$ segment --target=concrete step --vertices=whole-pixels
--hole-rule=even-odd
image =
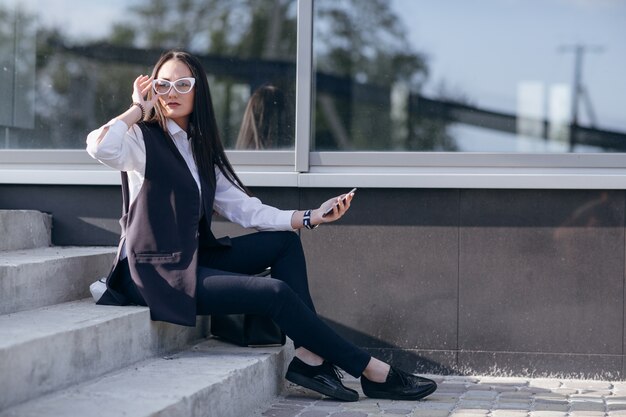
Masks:
[[[187,417],[204,416],[227,417],[245,417],[253,415],[256,409],[265,405],[279,394],[283,384],[283,377],[291,348],[240,348],[210,339],[189,349],[167,357],[148,360],[70,388],[23,404],[0,413],[0,417],[43,417],[47,416],[82,417],[126,416],[131,417],[166,416]]]
[[[32,210],[0,210],[0,251],[6,251],[50,246],[51,242],[51,238],[52,216],[51,215]]]
[[[96,306],[91,298],[57,305],[0,316],[0,410],[8,407],[125,367],[153,356],[182,349],[208,334],[208,318],[199,318],[197,327],[193,328],[151,321],[147,307],[134,307]]]
[[[115,255],[116,247],[49,247],[41,248],[0,252],[0,314],[6,314],[84,298],[90,296],[89,285],[98,278],[106,276],[110,269]]]

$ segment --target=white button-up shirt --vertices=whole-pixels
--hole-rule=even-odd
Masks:
[[[145,145],[141,129],[136,125],[129,127],[122,121],[114,119],[102,127],[91,132],[87,138],[87,152],[94,158],[106,165],[117,170],[128,171],[130,200],[130,205],[135,200],[142,186],[145,177],[146,155]],[[215,170],[216,182],[215,196],[213,209],[219,214],[227,219],[244,227],[265,231],[270,230],[292,230],[291,221],[294,210],[282,210],[263,204],[258,198],[250,197],[229,181],[216,166]],[[186,132],[173,121],[168,118],[167,123],[169,134],[178,150],[183,157],[200,190],[200,183],[198,171],[191,149],[191,145]],[[99,144],[97,139],[102,135],[104,128],[108,128]]]

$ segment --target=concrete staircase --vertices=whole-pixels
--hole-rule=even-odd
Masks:
[[[16,416],[191,416],[246,417],[275,397],[282,387],[287,348],[240,348],[205,338],[208,333],[208,318],[199,318],[195,328],[150,321],[148,308],[97,306],[90,297],[88,285],[108,272],[115,253],[114,247],[50,247],[52,218],[48,215],[32,211],[0,211],[0,417]]]

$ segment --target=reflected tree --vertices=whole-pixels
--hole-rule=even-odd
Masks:
[[[296,2],[292,0],[154,0],[129,8],[131,18],[128,23],[117,23],[112,29],[111,35],[112,43],[120,45],[161,49],[182,48],[198,54],[225,57],[235,57],[239,60],[261,60],[294,62],[296,47]],[[212,78],[213,96],[218,120],[226,146],[233,146],[247,98],[254,89],[264,83],[271,82],[284,90],[288,96],[293,97],[295,92],[293,83],[283,79],[263,79],[259,76],[246,80],[225,74]]]
[[[24,132],[22,147],[28,147],[26,138],[38,138],[33,147],[82,148],[87,132],[126,108],[130,98],[130,86],[136,74],[148,72],[153,63],[89,58],[75,52],[76,46],[104,51],[119,48],[127,51],[156,50],[183,48],[200,55],[243,61],[254,72],[254,66],[266,62],[286,62],[293,66],[296,48],[296,0],[147,0],[128,7],[126,17],[112,24],[109,33],[97,42],[74,39],[60,27],[40,27],[37,36],[37,105],[36,132]],[[406,29],[385,0],[316,0],[316,41],[318,69],[316,140],[319,149],[451,149],[452,145],[445,135],[445,125],[436,121],[426,121],[412,115],[410,100],[393,101],[392,96],[408,96],[418,94],[428,74],[427,57],[413,50],[408,42]],[[222,72],[211,79],[218,119],[227,143],[234,142],[249,91],[268,81],[278,84],[292,100],[294,84],[282,85],[276,80],[263,79],[263,75],[248,79]],[[420,139],[428,134],[429,142]]]
[[[118,44],[123,43],[130,46],[166,49],[181,48],[201,54],[212,54],[252,58],[278,59],[291,60],[295,54],[296,43],[294,38],[296,23],[295,8],[297,3],[293,0],[152,0],[129,8],[130,19],[128,23],[117,23],[112,30],[110,39]]]
[[[427,57],[413,48],[408,40],[407,30],[388,2],[383,0],[372,0],[365,2],[354,0],[316,0],[315,44],[317,64],[316,145],[317,150],[332,149],[384,150],[455,150],[454,140],[447,135],[445,122],[418,117],[411,105],[411,97],[419,94],[428,74],[428,64]]]

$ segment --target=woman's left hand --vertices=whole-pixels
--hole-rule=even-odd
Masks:
[[[347,212],[350,207],[350,204],[354,196],[354,193],[347,193],[334,198],[332,198],[323,203],[319,208],[312,211],[311,218],[311,223],[314,225],[333,222],[339,219]],[[327,212],[329,209],[333,209],[324,217],[323,213]]]

